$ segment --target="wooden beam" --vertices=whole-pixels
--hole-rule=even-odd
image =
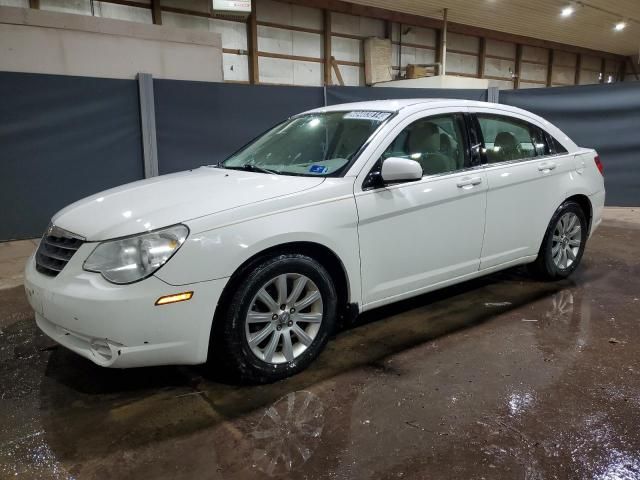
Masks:
[[[621,61],[618,68],[618,74],[617,72],[618,77],[616,81],[620,82],[624,82],[625,81],[626,71],[626,61]]]
[[[439,19],[397,12],[382,8],[350,3],[340,0],[283,0],[287,3],[322,9],[327,9],[337,13],[381,19],[403,24],[439,30],[443,22]],[[558,49],[575,53],[581,53],[590,55],[603,56],[610,58],[620,59],[624,56],[605,52],[601,52],[587,48],[567,45],[555,42],[477,27],[452,22],[448,22],[448,31],[450,32],[473,36],[489,38],[506,42],[517,43],[549,49]]]
[[[522,57],[523,49],[521,44],[516,44],[516,55],[514,71],[514,76],[513,80],[514,84],[514,89],[520,88],[521,76]]]
[[[479,51],[478,72],[478,78],[484,78],[485,71],[486,55],[486,40],[483,36],[480,39]]]
[[[332,45],[331,22],[331,12],[327,10],[323,10],[323,68],[324,84],[328,86],[333,85],[332,76]]]
[[[630,66],[631,66],[631,70],[634,75],[636,80],[640,80],[640,78],[638,72],[634,63],[632,57],[628,57],[627,56],[626,61],[628,61]]]
[[[575,69],[575,76],[574,81],[575,85],[580,85],[581,78],[582,62],[582,54],[577,54],[576,64]]]
[[[162,11],[160,3],[160,0],[152,0],[152,20],[154,24],[158,25],[162,25]]]
[[[437,47],[433,46],[430,46],[422,44],[418,44],[409,42],[404,42],[403,40],[402,45],[404,47],[410,47],[420,49],[435,51]],[[393,46],[394,45],[398,45],[401,43],[397,41],[392,41]]]
[[[523,83],[530,83],[534,84],[545,85],[546,87],[546,81],[534,80],[533,80],[522,78],[521,81]]]
[[[39,9],[40,7],[40,0],[29,0],[29,8],[35,9]]]
[[[392,36],[393,32],[393,22],[389,20],[385,20],[385,38],[391,40],[393,40]]]
[[[448,8],[443,8],[443,17],[442,28],[440,31],[440,38],[441,36],[440,45],[441,52],[440,55],[440,62],[441,62],[439,75],[446,75],[447,48],[448,21]]]
[[[336,58],[332,56],[331,58],[331,62],[337,78],[339,83],[339,85],[344,86],[344,81],[342,76],[338,65],[335,59]]]
[[[601,84],[605,83],[606,79],[605,80],[606,72],[606,60],[604,57],[601,59],[600,76],[601,74],[600,82]]]
[[[447,48],[447,52],[462,55],[477,57],[479,53],[475,52],[470,52],[470,51]]]
[[[311,28],[301,27],[296,26],[292,25],[288,25],[271,22],[257,21],[257,25],[286,30],[302,32],[306,33],[319,34],[319,35],[323,34],[324,30]]]
[[[553,49],[549,49],[548,55],[547,74],[547,78],[546,83],[547,87],[551,87],[553,83],[552,77],[553,77],[554,52],[554,50]]]
[[[251,13],[247,22],[247,37],[249,70],[249,82],[252,84],[259,84],[258,44],[257,31],[256,4],[256,0],[251,0]]]
[[[441,76],[442,72],[442,36],[441,29],[437,29],[435,33],[436,33],[435,38],[436,43],[435,48],[435,61],[440,64],[437,70],[436,74]]]

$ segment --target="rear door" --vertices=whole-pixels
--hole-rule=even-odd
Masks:
[[[482,135],[485,168],[488,184],[486,222],[480,268],[484,269],[514,261],[525,257],[537,255],[543,236],[552,215],[564,198],[565,190],[562,178],[574,169],[573,160],[566,153],[556,154],[549,143],[547,135],[541,127],[530,122],[526,117],[513,114],[498,114],[494,109],[475,109],[476,125]]]

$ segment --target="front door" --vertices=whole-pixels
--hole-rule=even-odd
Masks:
[[[405,157],[418,161],[423,169],[423,178],[419,181],[369,188],[365,186],[356,196],[359,219],[359,233],[363,295],[364,305],[368,308],[417,294],[443,282],[478,271],[484,229],[487,183],[482,167],[472,167],[469,159],[465,120],[462,114],[453,113],[428,115],[423,113],[409,118],[399,125],[387,139],[388,144],[379,161],[392,157]]]

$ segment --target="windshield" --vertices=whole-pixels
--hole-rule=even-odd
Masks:
[[[327,176],[335,173],[345,167],[384,120],[391,116],[391,112],[367,111],[343,111],[339,112],[316,113],[301,115],[290,119],[272,129],[224,161],[221,166],[225,168],[243,169],[268,173],[314,176]]]

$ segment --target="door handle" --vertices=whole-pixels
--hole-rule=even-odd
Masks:
[[[556,163],[552,162],[543,162],[538,165],[538,170],[542,172],[549,172],[553,170],[557,167]]]
[[[461,181],[457,183],[457,187],[460,188],[468,189],[473,188],[473,187],[482,183],[482,179],[479,177],[466,177],[461,180]]]

